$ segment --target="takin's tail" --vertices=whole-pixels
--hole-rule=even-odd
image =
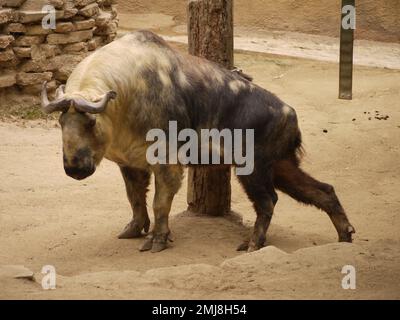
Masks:
[[[283,121],[279,135],[280,136],[275,138],[279,145],[276,145],[275,147],[278,153],[276,158],[277,160],[290,159],[298,166],[300,165],[301,159],[304,153],[304,150],[302,146],[302,137],[300,129],[298,123],[297,115],[294,109],[286,105],[284,107],[285,120]]]

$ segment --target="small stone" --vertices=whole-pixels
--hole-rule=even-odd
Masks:
[[[64,5],[64,0],[49,0],[49,4],[50,4],[56,8],[57,9],[62,9]]]
[[[19,279],[23,279],[34,280],[34,274],[32,271],[21,265],[6,265],[0,267],[0,279],[9,278]]]
[[[10,45],[12,41],[13,42],[14,41],[14,37],[10,35],[0,35],[0,49],[4,49]]]
[[[25,34],[28,35],[46,35],[51,33],[54,31],[51,29],[43,28],[43,26],[41,25],[29,25],[31,26],[26,26],[26,30]]]
[[[63,52],[68,53],[86,52],[88,51],[88,44],[85,42],[77,42],[79,43],[75,43],[67,45],[63,48]]]
[[[102,45],[102,41],[103,42],[101,37],[97,36],[94,36],[96,37],[92,37],[94,38],[88,42],[88,50],[91,51],[95,50],[96,49]]]
[[[323,129],[323,131],[324,133],[328,133],[328,130],[327,129]]]
[[[30,11],[19,11],[18,16],[19,16],[18,21],[22,23],[41,22],[42,20],[48,13],[40,11],[32,11],[28,10]],[[64,11],[62,10],[56,10],[56,19],[59,19],[64,18]]]
[[[4,88],[9,87],[15,84],[16,82],[16,72],[11,70],[3,70],[0,74],[0,88]]]
[[[75,31],[75,26],[71,23],[73,22],[59,22],[61,23],[57,23],[56,26],[55,32],[60,33],[68,33],[74,31]]]
[[[356,121],[356,118],[353,118],[352,120],[353,122]]]
[[[100,10],[100,14],[97,16],[95,21],[96,25],[96,26],[101,27],[106,27],[112,20],[112,16],[111,12],[107,12],[102,10]]]
[[[10,68],[15,68],[20,62],[20,61],[16,55],[14,54],[12,58],[10,60],[2,61],[0,59],[0,71],[3,67],[3,69]],[[0,54],[1,56],[1,52]]]
[[[93,31],[91,30],[85,30],[81,31],[78,31],[65,34],[52,34],[48,35],[47,40],[48,44],[65,44],[79,42],[85,41],[91,39],[93,36]]]
[[[108,7],[112,5],[112,4],[116,4],[117,2],[117,0],[99,0],[97,1],[101,7],[102,6]]]
[[[45,81],[50,81],[52,78],[53,74],[52,72],[34,73],[29,73],[21,72],[17,74],[17,84],[23,86],[38,84],[42,84]]]
[[[13,11],[13,9],[1,9],[1,6],[0,9],[0,24],[6,23],[12,20],[14,16]]]
[[[76,16],[78,12],[78,10],[75,6],[73,2],[73,0],[65,0],[64,6],[63,9],[64,13],[64,17],[65,19],[69,19]]]
[[[43,43],[45,38],[44,36],[20,36],[15,40],[13,44],[14,46],[23,47],[30,47],[30,46]]]
[[[27,0],[4,0],[4,5],[8,7],[18,8]]]
[[[95,25],[95,20],[93,19],[87,19],[89,20],[76,21],[75,20],[74,25],[76,29],[77,30],[85,30],[92,29]]]
[[[113,19],[117,17],[118,12],[117,11],[117,7],[115,5],[111,5],[111,11]]]
[[[38,84],[25,86],[23,88],[23,92],[27,94],[37,94],[41,92],[42,88],[42,83]],[[57,85],[56,81],[54,80],[47,82],[47,90],[48,94],[52,92],[56,89]]]
[[[41,60],[47,58],[51,58],[55,56],[61,52],[59,47],[56,45],[44,44],[40,44],[42,45],[33,45],[32,47],[32,51],[31,55],[33,60]]]
[[[104,27],[100,27],[96,29],[94,33],[97,35],[105,35],[116,34],[118,28],[117,23],[114,22],[109,24]]]
[[[117,33],[111,33],[113,34],[108,34],[105,39],[105,43],[109,43],[113,41],[113,39],[114,41],[117,35]]]
[[[74,5],[78,7],[83,7],[88,5],[94,2],[96,2],[96,0],[73,0]]]
[[[44,59],[40,60],[29,60],[21,65],[20,70],[20,71],[25,72],[34,72],[38,73],[40,72],[51,71],[56,69],[56,67],[53,61],[48,59],[45,59],[45,56]]]
[[[15,56],[14,51],[10,48],[8,48],[8,49],[0,51],[0,62],[3,62],[12,60]]]
[[[8,34],[13,33],[24,33],[26,32],[26,28],[23,24],[19,23],[9,23],[4,29],[4,33]]]
[[[18,58],[31,58],[31,54],[32,48],[30,47],[13,47],[13,50],[15,54]]]
[[[88,18],[88,17],[92,17],[98,14],[100,9],[97,3],[92,3],[82,8],[78,11],[80,15],[81,15]]]

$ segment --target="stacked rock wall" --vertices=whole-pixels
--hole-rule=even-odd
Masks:
[[[12,87],[24,93],[35,94],[40,91],[42,81],[48,81],[48,86],[50,91],[66,81],[75,66],[93,50],[112,41],[116,36],[118,21],[115,0],[0,0],[0,93],[7,88]],[[47,5],[54,6],[56,19],[55,29],[42,27],[42,21],[50,13],[42,9]]]

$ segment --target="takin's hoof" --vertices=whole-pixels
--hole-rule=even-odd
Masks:
[[[251,252],[256,251],[264,247],[264,241],[263,241],[259,243],[258,244],[252,241],[245,241],[237,247],[237,251],[244,251]]]
[[[247,251],[249,247],[249,241],[246,241],[242,243],[237,247],[237,249],[235,250],[240,251]]]
[[[350,225],[346,228],[348,229],[344,232],[339,234],[339,242],[347,242],[352,243],[352,235],[356,232],[353,226]]]
[[[135,221],[136,220],[132,220],[131,222],[126,225],[123,231],[119,234],[118,238],[121,239],[126,239],[137,238],[143,236],[142,231],[143,229],[146,234],[148,232],[150,225],[150,220],[146,221],[143,226]]]
[[[257,244],[252,241],[250,241],[247,251],[248,252],[253,252],[258,250],[264,247],[264,241],[261,243],[259,243]]]
[[[144,251],[150,251],[153,253],[159,252],[164,250],[169,246],[167,245],[169,238],[169,234],[161,234],[157,235],[149,234],[146,238],[145,242],[143,244],[140,248],[139,250],[143,252]]]

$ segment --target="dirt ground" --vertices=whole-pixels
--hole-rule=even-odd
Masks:
[[[237,181],[233,181],[232,207],[237,216],[242,217],[242,223],[231,217],[216,218],[197,216],[186,213],[186,182],[174,200],[170,222],[174,238],[168,250],[155,254],[138,252],[142,239],[118,240],[117,236],[131,216],[122,178],[116,165],[104,160],[94,176],[80,182],[67,178],[62,167],[61,133],[55,120],[24,121],[12,117],[0,122],[0,299],[73,299],[105,298],[132,299],[294,299],[400,299],[400,293],[400,173],[399,157],[400,153],[400,70],[355,66],[354,99],[349,101],[337,100],[338,67],[336,63],[259,53],[239,51],[235,54],[236,65],[253,76],[256,83],[275,93],[297,110],[306,150],[303,167],[320,180],[333,184],[356,230],[353,244],[336,244],[336,233],[328,217],[317,209],[301,205],[281,193],[267,237],[267,247],[257,252],[248,254],[235,251],[238,244],[249,234],[255,218],[255,213]],[[46,291],[41,288],[41,270],[44,265],[53,265],[57,272],[57,290]],[[355,290],[344,290],[341,285],[343,265],[352,265],[356,268],[357,286]],[[164,17],[151,27],[166,34],[180,26]],[[19,269],[8,265],[24,266],[34,273],[34,280],[16,279]],[[155,190],[152,186],[148,198],[150,203]],[[149,23],[149,19],[143,18],[141,24]],[[8,105],[1,101],[2,109]],[[376,119],[389,116],[386,120]]]

